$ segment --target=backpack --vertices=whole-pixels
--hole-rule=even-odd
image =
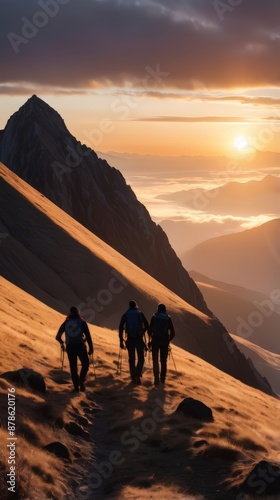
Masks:
[[[77,316],[72,316],[74,317],[68,317],[66,320],[65,325],[66,345],[77,345],[83,342],[83,327],[81,319]]]
[[[167,337],[168,331],[169,321],[169,317],[166,313],[158,312],[154,314],[153,319],[154,317],[153,324],[153,332],[152,337],[158,339],[163,339]]]
[[[143,333],[142,322],[142,317],[141,312],[137,309],[129,309],[125,314],[126,332],[128,336],[133,337],[141,337]]]

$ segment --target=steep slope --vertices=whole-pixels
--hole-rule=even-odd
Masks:
[[[243,338],[247,339],[265,349],[275,353],[280,353],[279,330],[280,332],[280,315],[276,312],[279,308],[279,304],[275,304],[269,297],[259,295],[247,290],[247,296],[253,296],[251,300],[246,299],[239,295],[240,287],[231,286],[226,283],[212,280],[197,273],[191,273],[211,309],[225,326],[228,331],[236,334]],[[245,294],[244,288],[242,291]]]
[[[147,274],[86,229],[0,163],[0,232],[5,235],[0,246],[0,271],[2,276],[55,309],[67,313],[71,304],[76,304],[86,320],[92,323],[117,329],[121,315],[127,307],[128,301],[134,298],[150,320],[158,302],[164,302],[173,318],[176,331],[176,344],[206,360],[210,363],[251,385],[271,393],[271,388],[248,363],[246,359],[238,350],[225,329],[215,318],[211,318],[196,309]]]
[[[212,238],[196,246],[182,256],[182,261],[186,268],[202,273],[214,279],[223,281],[261,292],[269,296],[279,292],[280,274],[280,219],[275,219],[255,228],[238,233]]]
[[[54,339],[57,326],[63,321],[63,316],[2,278],[0,283],[1,345],[0,374],[26,366],[40,373],[46,381],[47,392],[43,394],[13,384],[16,396],[16,493],[8,496],[5,475],[9,471],[6,424],[0,427],[0,496],[2,500],[16,498],[35,500],[48,498],[73,500],[78,498],[156,500],[168,499],[201,500],[233,500],[245,498],[238,488],[259,460],[279,461],[279,443],[280,421],[275,416],[279,411],[279,401],[236,380],[195,356],[175,346],[172,350],[178,374],[171,359],[168,366],[168,379],[165,387],[153,388],[151,366],[146,358],[142,387],[130,385],[127,359],[124,355],[121,374],[116,374],[118,362],[118,343],[116,331],[90,325],[95,347],[94,366],[89,369],[86,393],[72,394],[68,363],[61,372],[60,349]],[[175,413],[177,407],[186,396],[196,399],[212,408],[213,422],[198,421]],[[0,376],[0,420],[7,422],[7,395],[12,384]],[[69,453],[69,460],[63,460],[43,448],[54,441],[66,446]],[[72,421],[85,436],[68,433],[67,427]],[[259,488],[260,480],[252,485]]]
[[[195,307],[208,314],[210,313],[199,290],[182,265],[171,246],[164,231],[152,221],[145,207],[140,203],[120,172],[108,165],[106,161],[99,159],[94,151],[78,142],[68,131],[60,115],[34,94],[9,120],[0,140],[0,160],[13,171],[99,237],[119,252]]]

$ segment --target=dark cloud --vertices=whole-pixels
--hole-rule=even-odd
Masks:
[[[227,0],[223,2],[214,0],[164,0],[160,1],[144,0],[27,0],[1,0],[0,83],[8,82],[14,84],[24,82],[69,88],[103,86],[141,86],[149,90],[161,88],[194,89],[232,88],[237,87],[255,87],[269,85],[278,86],[280,79],[279,60],[280,38],[279,31],[280,3],[273,0]]]

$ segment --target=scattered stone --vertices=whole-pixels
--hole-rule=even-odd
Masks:
[[[75,416],[77,417],[75,417],[77,421],[80,425],[88,426],[89,424],[89,423],[88,419],[82,416],[78,415]]]
[[[213,416],[211,408],[210,408],[200,401],[192,398],[186,398],[177,406],[176,412],[183,413],[187,417],[192,417],[206,422],[213,421]]]
[[[255,466],[243,483],[241,484],[240,489],[243,492],[258,496],[259,497],[265,497],[271,495],[278,495],[277,498],[280,498],[280,464],[269,462],[263,460],[256,464]]]
[[[44,449],[51,453],[55,454],[56,456],[60,458],[69,460],[70,458],[70,454],[68,449],[65,445],[58,441],[56,441],[44,446]]]
[[[205,445],[209,445],[208,444],[207,440],[197,440],[199,441],[195,441],[193,444],[194,449],[195,448],[199,448]]]
[[[27,368],[22,368],[18,370],[6,372],[0,375],[0,377],[10,381],[11,382],[18,385],[25,386],[29,387],[34,390],[42,393],[46,393],[46,386],[45,381],[41,374],[31,369]]]
[[[80,425],[73,421],[66,423],[65,426],[64,426],[68,433],[73,435],[83,437],[85,440],[90,441],[90,437],[89,433],[84,430]]]

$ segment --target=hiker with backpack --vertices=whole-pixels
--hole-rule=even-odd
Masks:
[[[56,336],[56,340],[60,343],[62,350],[65,351],[65,345],[61,337],[65,332],[66,350],[69,361],[72,381],[76,392],[85,391],[85,381],[89,366],[89,356],[93,354],[93,345],[91,335],[87,324],[81,317],[78,308],[73,305],[70,309],[70,313],[60,327]],[[81,367],[80,376],[78,373],[78,368],[77,364],[79,358],[82,366]],[[86,342],[88,344],[89,350],[87,353]]]
[[[170,342],[175,336],[175,332],[171,317],[167,313],[165,304],[159,304],[156,313],[152,316],[148,330],[149,340],[148,346],[152,351],[153,368],[154,378],[154,384],[158,385],[160,380],[163,385],[165,382],[167,367],[167,359],[169,351],[169,346]],[[161,367],[159,369],[159,356],[160,358],[160,363]]]
[[[140,385],[141,383],[142,372],[144,364],[144,353],[147,348],[144,341],[145,335],[149,325],[145,316],[139,309],[135,301],[131,300],[129,303],[129,309],[122,315],[119,326],[120,349],[128,349],[129,367],[132,382]],[[126,335],[126,339],[124,342],[123,333],[125,329]],[[137,354],[137,365],[136,362],[136,352]]]

